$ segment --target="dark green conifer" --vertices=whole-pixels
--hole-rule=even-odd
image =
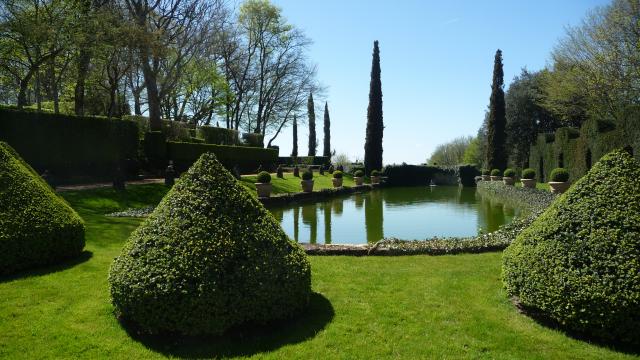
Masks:
[[[331,157],[330,133],[330,118],[329,114],[328,105],[329,104],[325,103],[324,118],[324,143],[323,156],[327,157]]]
[[[381,74],[378,41],[375,41],[374,44],[370,84],[369,103],[367,113],[367,121],[364,162],[365,166],[365,170],[367,174],[374,170],[378,170],[382,168],[382,157],[383,149],[382,144],[384,124],[383,123],[382,98],[381,82],[380,73]]]
[[[498,49],[495,55],[493,76],[492,89],[490,100],[489,111],[487,134],[486,164],[487,168],[504,170],[507,166],[507,155],[505,146],[506,138],[506,120],[505,101],[503,88],[504,84],[503,75],[502,52]]]
[[[307,104],[308,110],[308,123],[309,129],[308,156],[315,156],[317,149],[316,133],[315,124],[315,107],[312,93],[310,93]]]
[[[294,115],[293,124],[293,146],[291,156],[293,157],[297,157],[298,155],[298,144],[297,125],[297,117],[298,116]]]

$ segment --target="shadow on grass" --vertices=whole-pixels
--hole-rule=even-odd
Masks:
[[[542,326],[559,331],[566,335],[566,336],[576,340],[585,342],[614,351],[631,355],[640,355],[640,344],[636,345],[624,342],[607,340],[595,337],[591,335],[566,328],[561,324],[553,319],[550,318],[538,309],[521,304],[515,297],[511,299],[519,312],[533,320],[535,322]]]
[[[16,273],[0,276],[0,283],[21,279],[40,276],[47,275],[66,270],[91,259],[94,254],[90,251],[85,250],[77,256],[73,258],[63,260],[57,264],[40,266],[32,269],[22,270]]]
[[[134,325],[124,322],[120,323],[130,336],[150,349],[169,357],[198,358],[249,356],[278,349],[284,345],[300,343],[313,337],[330,323],[334,316],[334,310],[330,302],[321,294],[313,293],[310,298],[309,307],[299,315],[292,319],[276,321],[265,325],[247,325],[229,330],[225,335],[216,337],[184,337],[172,335],[144,335],[137,332]]]

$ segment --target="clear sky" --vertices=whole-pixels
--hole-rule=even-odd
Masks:
[[[603,0],[423,0],[384,1],[380,0],[272,0],[282,11],[289,22],[303,29],[314,42],[310,50],[310,58],[318,65],[320,81],[328,87],[327,97],[331,118],[331,147],[353,159],[363,159],[372,49],[374,40],[380,40],[384,122],[384,163],[423,163],[437,145],[462,135],[475,135],[482,121],[489,100],[494,54],[499,47],[503,52],[505,80],[505,90],[522,67],[538,71],[548,63],[550,52],[564,32],[566,26],[578,24],[589,9],[609,3]],[[275,144],[280,146],[280,156],[290,155],[292,138],[290,127],[276,139]],[[322,104],[316,104],[318,143],[318,154],[322,152]],[[299,126],[299,153],[306,155],[308,134],[306,126]]]

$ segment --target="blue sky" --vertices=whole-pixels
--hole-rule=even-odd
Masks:
[[[318,1],[296,0],[272,0],[282,11],[289,22],[303,29],[314,42],[310,50],[310,58],[318,65],[320,81],[328,87],[327,99],[331,116],[331,132],[332,148],[349,155],[351,159],[363,159],[372,47],[374,40],[380,40],[384,121],[384,163],[423,163],[437,145],[462,135],[475,135],[482,121],[489,99],[494,53],[499,47],[503,52],[506,89],[513,78],[525,67],[530,70],[542,69],[548,62],[551,50],[564,33],[566,26],[578,24],[589,9],[609,3],[602,0],[504,0],[426,1],[330,0]],[[274,143],[280,146],[281,157],[291,153],[291,129],[287,129]],[[319,144],[318,153],[322,152],[322,104],[316,104]],[[299,135],[300,153],[307,153],[307,128],[303,126]]]

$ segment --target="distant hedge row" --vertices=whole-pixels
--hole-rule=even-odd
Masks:
[[[138,125],[133,121],[91,117],[83,117],[28,111],[20,111],[9,108],[0,107],[0,140],[9,143],[39,174],[46,170],[61,177],[95,177],[110,176],[117,165],[138,159]]]
[[[236,164],[243,173],[256,171],[260,166],[263,169],[269,169],[274,168],[278,158],[278,151],[274,149],[267,149],[255,147],[239,146],[233,146],[176,142],[169,141],[167,144],[167,159],[172,160],[177,170],[181,172],[186,170],[203,154],[207,152],[211,152],[215,154],[217,158],[227,169],[232,169]]]
[[[538,181],[543,182],[549,181],[549,176],[554,168],[561,167],[567,169],[570,175],[570,181],[574,181],[586,174],[591,167],[604,155],[617,148],[627,148],[633,151],[635,159],[640,160],[640,113],[640,107],[629,107],[623,117],[618,121],[590,119],[584,123],[580,129],[570,128],[560,128],[554,133],[540,134],[536,142],[530,149],[529,166],[537,172]]]
[[[330,163],[330,158],[323,156],[304,156],[294,157],[289,156],[285,157],[278,157],[278,164],[289,165],[297,164],[306,165],[326,165]]]
[[[428,185],[433,181],[439,185],[454,185],[458,183],[469,188],[475,186],[475,176],[479,175],[479,171],[472,165],[462,165],[458,167],[445,168],[441,167],[424,165],[417,165],[401,164],[399,165],[389,165],[384,168],[383,174],[386,178],[386,184],[393,186],[405,186]]]

